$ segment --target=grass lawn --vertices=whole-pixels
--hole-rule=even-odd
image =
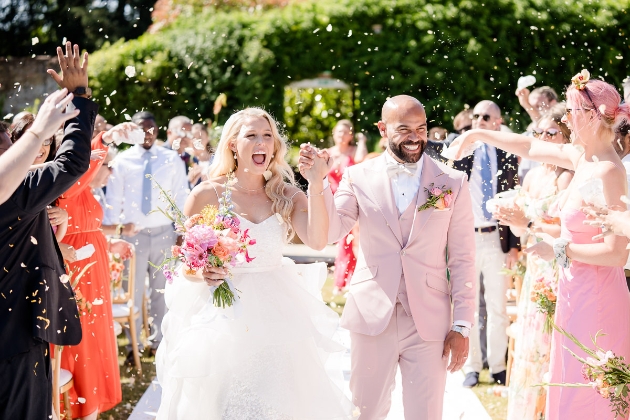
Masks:
[[[123,401],[112,409],[99,415],[101,420],[127,420],[137,403],[156,376],[154,357],[141,356],[143,375],[138,375],[134,367],[124,366],[126,355],[125,347],[128,342],[124,334],[118,337],[120,371]],[[489,372],[485,369],[480,376],[480,384],[473,390],[493,420],[505,420],[507,412],[507,398],[492,395],[487,392],[495,385],[489,383]],[[334,287],[332,276],[329,276],[322,290],[322,296],[327,305],[341,315],[346,299],[341,295],[333,296],[332,292]]]

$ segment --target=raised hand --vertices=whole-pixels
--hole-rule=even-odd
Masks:
[[[449,147],[442,152],[442,155],[450,160],[459,160],[473,153],[475,148],[474,139],[474,130],[470,130],[459,136],[451,143]]]
[[[34,121],[29,131],[35,134],[42,142],[54,135],[62,124],[68,120],[76,117],[79,113],[78,108],[68,113],[64,111],[73,98],[73,93],[68,94],[68,90],[65,88],[48,96],[40,108]]]
[[[73,92],[79,87],[87,88],[88,84],[88,76],[87,72],[88,64],[88,55],[86,51],[83,56],[83,63],[80,63],[80,53],[78,44],[73,45],[68,41],[65,47],[66,52],[64,56],[62,47],[57,47],[57,52],[58,60],[62,74],[61,77],[54,69],[48,69],[47,72],[61,88],[67,88],[69,92]]]
[[[508,226],[526,229],[530,221],[526,216],[524,211],[517,205],[509,207],[505,206],[498,206],[493,214],[493,216],[500,224]]]

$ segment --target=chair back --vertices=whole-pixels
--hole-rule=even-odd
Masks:
[[[52,350],[51,359],[52,369],[53,405],[53,409],[57,419],[60,419],[60,387],[59,383],[61,370],[61,354],[64,347],[57,345],[51,345]]]
[[[124,281],[121,281],[120,286],[113,290],[112,291],[112,304],[127,304],[133,306],[134,299],[135,279],[136,255],[135,247],[131,243],[131,256],[128,260],[128,264],[125,264],[125,270],[127,270],[127,291],[123,287]]]

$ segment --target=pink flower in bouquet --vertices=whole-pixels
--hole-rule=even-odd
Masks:
[[[436,187],[431,189],[430,188],[430,193],[435,196],[438,196],[442,194],[442,190],[440,188]]]
[[[191,240],[190,241],[204,249],[208,249],[213,247],[218,241],[216,234],[214,230],[211,226],[201,225],[195,225],[190,228],[186,234],[186,241]]]
[[[239,245],[238,241],[234,238],[230,236],[219,236],[218,241],[219,244],[223,247],[227,249],[229,253],[233,255],[233,254],[237,253],[239,249]]]
[[[182,255],[181,248],[180,246],[174,245],[173,245],[171,249],[172,256],[174,257],[178,257]]]
[[[217,224],[221,224],[223,225],[225,229],[231,229],[234,233],[238,233],[240,226],[240,220],[236,217],[231,217],[219,215],[216,218],[215,223]]]
[[[181,249],[182,250],[182,254],[185,259],[187,264],[192,268],[198,269],[203,267],[206,265],[208,256],[206,250],[198,245],[191,242],[187,241]]]

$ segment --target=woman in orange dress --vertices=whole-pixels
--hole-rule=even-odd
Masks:
[[[113,327],[108,251],[118,253],[124,258],[130,255],[130,245],[124,241],[114,240],[109,244],[101,229],[103,214],[102,208],[92,194],[90,183],[100,168],[108,147],[104,142],[112,138],[111,133],[117,130],[132,129],[126,123],[118,126],[108,132],[96,135],[92,141],[92,153],[93,159],[88,170],[59,200],[59,206],[67,211],[69,216],[68,228],[63,242],[77,250],[89,244],[94,246],[95,252],[88,258],[69,264],[69,271],[77,273],[90,263],[95,262],[81,278],[75,290],[77,297],[82,296],[86,304],[91,305],[90,310],[84,305],[79,305],[83,335],[80,345],[65,347],[62,354],[61,367],[73,373],[74,387],[70,390],[73,418],[96,419],[99,413],[110,409],[122,401],[122,397],[116,339]]]

